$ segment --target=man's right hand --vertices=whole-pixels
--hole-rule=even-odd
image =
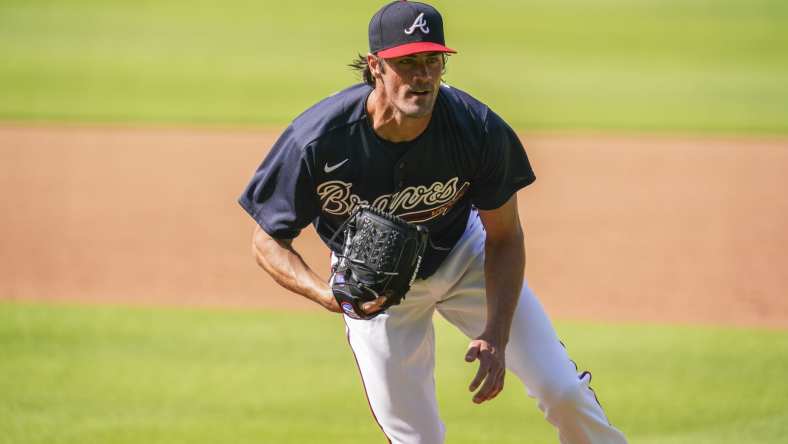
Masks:
[[[387,299],[385,296],[380,296],[373,300],[361,303],[359,308],[368,316],[381,311],[383,305],[386,303]],[[344,312],[341,305],[338,301],[333,289],[328,289],[331,294],[330,301],[322,302],[320,304],[330,311],[335,311],[340,313]],[[361,316],[362,318],[366,318],[366,316],[362,316],[360,313],[356,313],[356,316]],[[343,298],[339,297],[340,301]],[[345,290],[349,290],[346,287]]]

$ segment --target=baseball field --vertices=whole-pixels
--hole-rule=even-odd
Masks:
[[[0,443],[364,443],[385,441],[370,414],[340,319],[283,290],[255,266],[250,251],[251,221],[234,201],[286,122],[311,104],[355,81],[345,65],[366,48],[366,23],[379,4],[360,0],[338,2],[70,1],[0,1],[0,196],[6,209],[0,215]],[[788,87],[788,4],[779,0],[557,1],[433,1],[444,14],[448,44],[461,52],[449,60],[446,81],[483,99],[518,130],[537,173],[537,182],[517,195],[528,245],[526,274],[578,366],[595,374],[592,385],[611,420],[636,444],[784,443],[788,434]],[[477,407],[466,388],[476,369],[463,361],[467,340],[438,317],[436,383],[449,443],[556,443],[555,435],[513,374],[498,399]],[[310,228],[295,244],[324,277],[327,252]]]

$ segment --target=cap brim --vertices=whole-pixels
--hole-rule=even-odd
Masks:
[[[440,44],[431,42],[414,42],[382,50],[377,52],[377,56],[385,58],[392,58],[415,54],[418,53],[431,52],[456,53],[457,51]]]

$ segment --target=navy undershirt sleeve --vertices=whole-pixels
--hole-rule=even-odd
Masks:
[[[492,210],[500,207],[517,191],[535,181],[535,176],[525,151],[518,137],[508,124],[490,110],[484,123],[486,135],[481,157],[481,163],[472,189],[471,200],[476,207],[482,210]]]
[[[278,239],[293,239],[318,215],[319,208],[306,151],[294,138],[292,127],[288,127],[269,152],[238,201],[263,230],[271,236]]]

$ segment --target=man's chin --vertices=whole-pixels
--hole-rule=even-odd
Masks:
[[[403,113],[402,114],[409,118],[420,118],[429,117],[432,113],[434,108],[431,103],[429,106],[412,106],[403,107],[399,110]]]

